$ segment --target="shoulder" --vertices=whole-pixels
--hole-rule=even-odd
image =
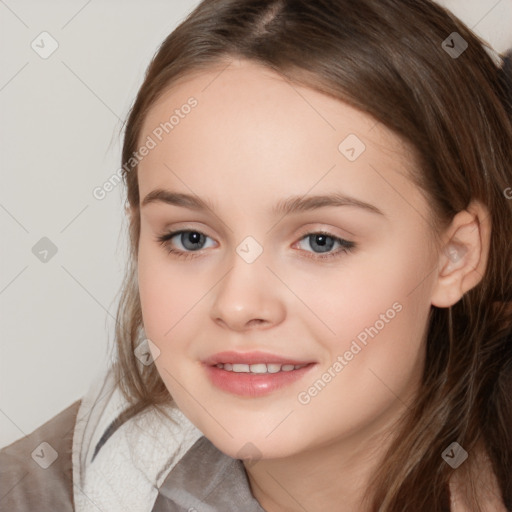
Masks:
[[[75,423],[81,401],[78,400],[31,433],[0,450],[0,511],[8,511],[12,512],[34,510],[42,512],[59,510],[63,512],[73,510],[72,467],[72,442]]]

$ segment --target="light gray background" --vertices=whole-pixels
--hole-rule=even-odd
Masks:
[[[126,256],[126,227],[123,214],[123,187],[119,186],[100,201],[91,195],[94,188],[103,184],[119,167],[121,138],[119,132],[151,58],[161,41],[200,2],[196,0],[106,1],[94,0],[28,1],[0,0],[0,223],[2,248],[0,265],[0,447],[29,433],[83,395],[97,372],[109,362],[114,335],[114,317]],[[442,0],[499,51],[512,46],[512,0]],[[57,246],[57,253],[43,262],[31,251],[44,236]],[[45,30],[58,42],[58,49],[45,60],[30,45],[35,40],[41,51],[48,50],[51,41],[38,37]]]

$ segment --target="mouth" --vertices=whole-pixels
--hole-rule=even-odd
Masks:
[[[230,352],[223,352],[215,355],[203,361],[208,377],[213,385],[225,392],[239,396],[250,397],[264,396],[304,378],[317,363],[313,362],[294,360],[274,354],[259,352],[244,353]]]

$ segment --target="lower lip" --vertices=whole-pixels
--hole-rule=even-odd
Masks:
[[[245,372],[239,372],[227,371],[216,366],[205,365],[208,376],[213,384],[217,387],[223,390],[236,395],[254,397],[263,396],[298,381],[306,375],[316,363],[311,363],[299,369],[288,371],[282,371],[274,373],[256,374]]]

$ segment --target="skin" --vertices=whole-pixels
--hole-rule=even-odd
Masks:
[[[142,207],[138,262],[139,289],[146,335],[160,351],[154,362],[166,386],[183,413],[223,452],[237,459],[249,451],[254,460],[244,462],[252,492],[266,511],[365,510],[360,499],[389,442],[393,424],[411,404],[418,389],[424,363],[426,325],[431,306],[448,307],[479,281],[485,267],[489,233],[485,209],[477,202],[458,214],[440,238],[440,248],[427,221],[431,215],[429,203],[408,176],[415,163],[411,150],[401,139],[373,119],[343,103],[312,90],[292,84],[270,70],[248,61],[232,60],[230,64],[188,77],[169,89],[148,112],[139,141],[143,141],[192,95],[199,103],[139,164],[138,177],[141,201],[156,188],[196,195],[211,202],[215,210],[202,212],[154,201]],[[262,350],[317,364],[307,377],[267,396],[253,398],[236,396],[212,386],[200,361],[223,350]],[[364,329],[371,326],[397,302],[402,308],[308,404],[301,404],[296,397],[324,374]],[[329,207],[283,216],[270,214],[275,203],[288,197],[331,193],[337,191],[357,198],[381,209],[383,216],[354,206]],[[177,258],[155,239],[163,233],[182,228],[208,235],[194,259]],[[306,235],[322,231],[356,243],[356,248],[328,260],[314,259],[324,253]],[[356,134],[367,148],[355,161],[349,161],[337,148],[349,134]],[[237,254],[236,247],[249,235],[264,249],[251,265]],[[179,235],[167,243],[176,250],[186,251]],[[460,258],[449,259],[446,249],[459,250]],[[337,242],[330,252],[339,251]]]

